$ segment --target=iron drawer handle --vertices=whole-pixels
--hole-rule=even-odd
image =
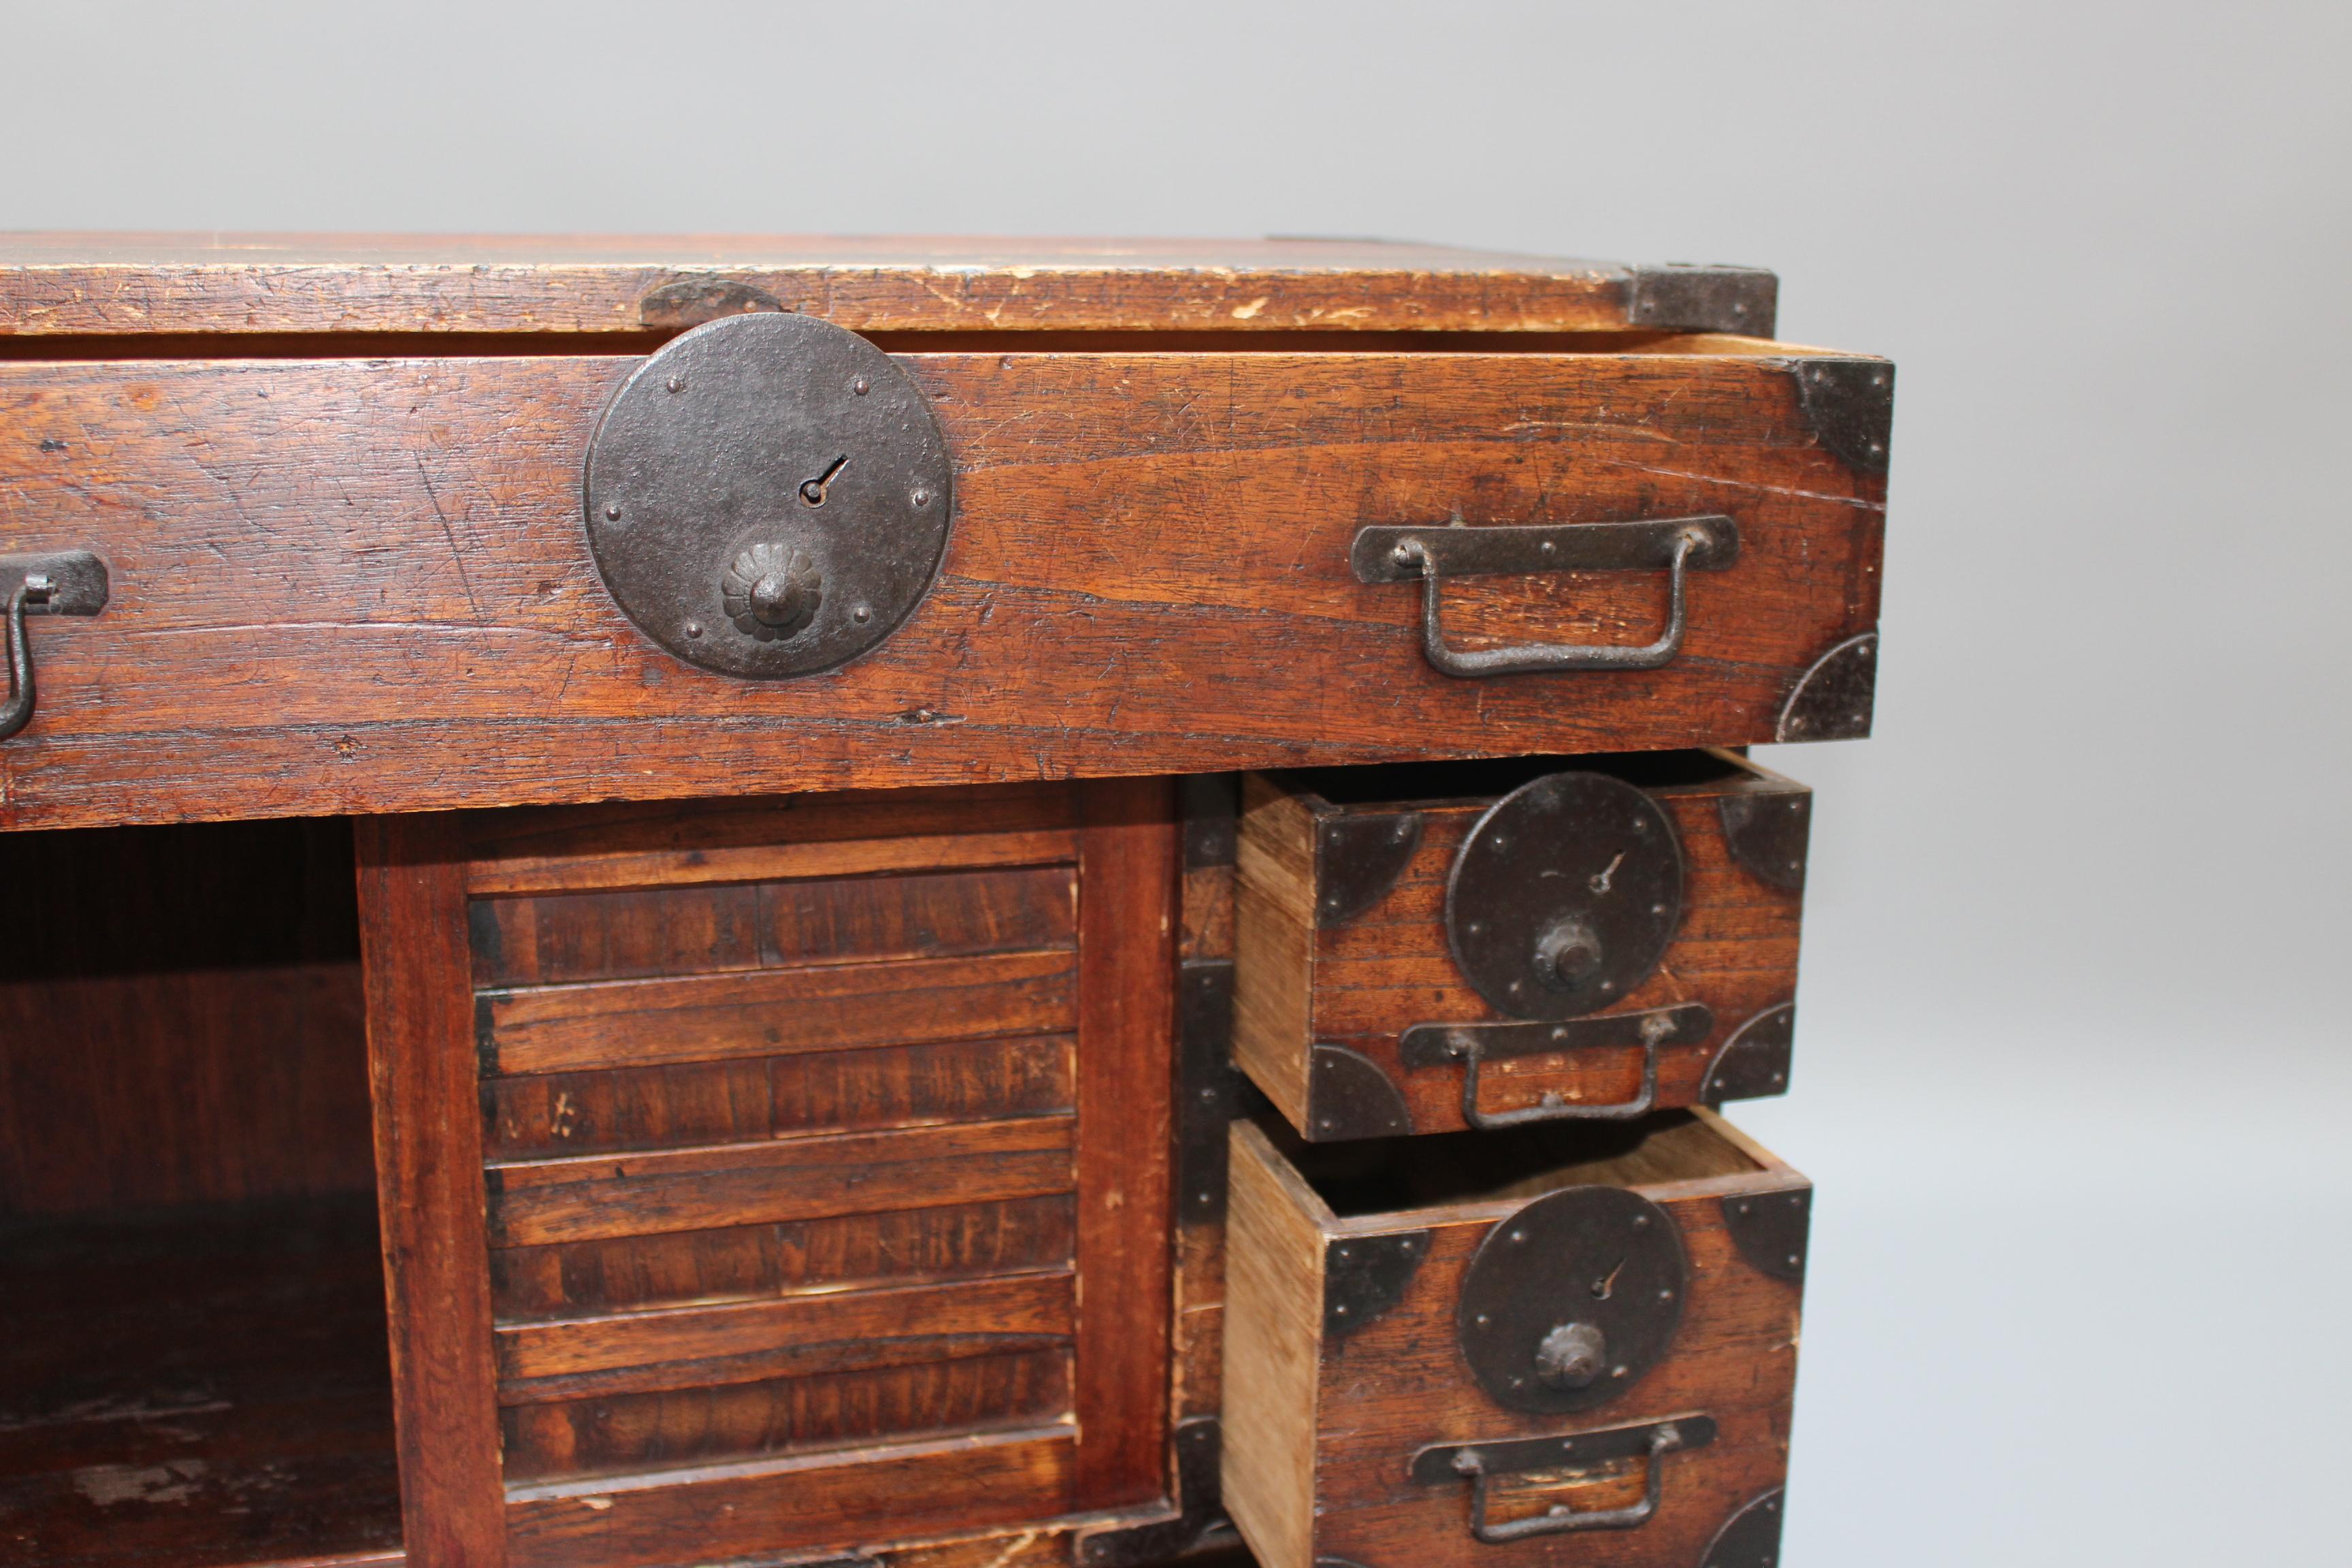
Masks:
[[[1650,1433],[1646,1445],[1647,1468],[1645,1493],[1641,1502],[1616,1509],[1579,1511],[1559,1504],[1545,1513],[1496,1524],[1487,1521],[1489,1475],[1483,1456],[1475,1448],[1465,1448],[1453,1457],[1454,1470],[1474,1482],[1470,1525],[1473,1535],[1483,1543],[1505,1543],[1534,1536],[1589,1531],[1633,1529],[1646,1523],[1657,1511],[1662,1497],[1664,1454],[1683,1447],[1682,1434],[1674,1423],[1662,1423]]]
[[[1731,517],[1712,515],[1639,521],[1518,526],[1412,528],[1388,525],[1363,527],[1351,546],[1350,562],[1359,582],[1379,584],[1419,578],[1423,585],[1422,638],[1428,662],[1442,673],[1460,678],[1560,670],[1637,670],[1662,668],[1679,654],[1687,626],[1686,574],[1689,570],[1720,570],[1732,564],[1739,553],[1739,534]],[[1659,570],[1670,572],[1670,609],[1666,626],[1657,639],[1644,646],[1539,644],[1494,649],[1457,650],[1445,644],[1441,615],[1441,585],[1449,577],[1561,571]]]
[[[37,683],[26,616],[35,611],[60,615],[95,615],[106,603],[110,590],[106,564],[92,553],[79,551],[0,557],[0,584],[6,584],[5,634],[9,680],[8,697],[0,706],[0,741],[15,735],[25,728],[34,714]]]
[[[1681,1033],[1683,1009],[1667,1008],[1642,1016],[1638,1036],[1644,1057],[1641,1089],[1633,1100],[1598,1107],[1562,1102],[1489,1114],[1480,1110],[1477,1097],[1486,1052],[1486,1032],[1473,1029],[1451,1031],[1446,1045],[1448,1054],[1464,1062],[1462,1111],[1465,1124],[1476,1130],[1496,1130],[1531,1122],[1569,1120],[1633,1120],[1647,1114],[1654,1105],[1657,1088],[1659,1047]],[[1711,1014],[1700,1032],[1712,1027]]]

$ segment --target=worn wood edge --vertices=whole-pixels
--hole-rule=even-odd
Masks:
[[[581,892],[871,875],[900,871],[1001,868],[1060,864],[1076,858],[1076,835],[1068,829],[1041,831],[836,840],[595,856],[477,860],[469,866],[468,889],[476,896]]]
[[[367,1037],[406,1560],[416,1568],[503,1568],[506,1559],[478,1088],[472,1034],[462,826],[451,816],[361,817],[354,827]]]
[[[1307,1126],[1313,984],[1315,823],[1310,808],[1261,773],[1244,774],[1234,891],[1234,1060],[1295,1125]]]
[[[503,1403],[523,1403],[513,1396],[515,1385],[589,1373],[642,1370],[671,1363],[719,1361],[783,1345],[804,1349],[846,1336],[855,1340],[886,1326],[889,1337],[936,1338],[994,1334],[1028,1339],[1067,1336],[1075,1312],[1076,1269],[1066,1267],[922,1282],[564,1318],[499,1324],[497,1334]]]
[[[694,1489],[724,1481],[765,1480],[890,1460],[906,1461],[982,1449],[1012,1447],[1038,1443],[1075,1443],[1074,1432],[1066,1424],[1048,1424],[987,1433],[824,1449],[691,1468],[513,1484],[504,1489],[508,1505]]]
[[[1172,779],[1147,777],[1084,785],[1079,791],[1079,939],[1076,1149],[1078,1286],[1076,1377],[1073,1392],[1078,1438],[1074,1505],[1102,1508],[1155,1500],[1168,1491],[1169,1373],[1173,1334],[1174,1120],[1177,951],[1182,877],[1182,826]]]
[[[1307,1193],[1258,1128],[1237,1121],[1230,1130],[1231,1178],[1224,1339],[1222,1485],[1223,1506],[1265,1568],[1313,1568],[1324,1255],[1315,1194]]]

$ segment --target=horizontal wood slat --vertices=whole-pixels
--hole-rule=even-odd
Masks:
[[[478,1004],[484,1072],[507,1075],[754,1057],[865,1046],[1063,1032],[1074,1026],[1076,959],[1066,951],[881,964],[846,964],[620,982],[488,994]]]
[[[1075,946],[1076,872],[1067,867],[647,889],[474,900],[472,910],[475,984],[483,988],[708,973],[817,963],[950,956]]]
[[[492,1246],[537,1245],[1045,1195],[1072,1188],[1073,1118],[1047,1116],[989,1123],[492,1165],[489,1175],[489,1236]]]
[[[942,1352],[920,1350],[924,1342],[957,1340],[977,1344],[995,1336],[1067,1337],[1072,1326],[1073,1279],[1067,1271],[861,1291],[834,1292],[552,1322],[501,1325],[495,1331],[501,1403],[519,1405],[578,1390],[548,1388],[545,1382],[608,1373],[596,1386],[613,1391],[670,1388],[914,1359],[942,1359]],[[890,1355],[893,1341],[907,1348]]]
[[[112,564],[116,595],[103,615],[37,626],[41,713],[0,755],[0,823],[37,826],[167,817],[480,806],[597,795],[680,796],[1209,770],[1370,759],[1766,742],[1795,680],[1828,647],[1875,624],[1884,483],[1819,444],[1786,359],[1768,344],[1739,354],[938,354],[905,360],[937,407],[958,467],[956,526],[929,597],[873,653],[817,679],[744,682],[688,668],[644,639],[615,608],[593,570],[577,513],[584,444],[631,358],[0,363],[0,419],[25,437],[0,447],[0,548],[97,548]],[[1586,521],[1720,511],[1735,516],[1744,542],[1735,568],[1694,575],[1685,652],[1662,670],[1454,681],[1426,666],[1412,586],[1358,584],[1348,546],[1365,522]],[[1527,640],[1649,641],[1665,613],[1663,572],[1483,579],[1449,595],[1454,636],[1466,647]],[[751,856],[719,880],[800,874]]]
[[[610,1568],[657,1568],[680,1562],[682,1545],[694,1561],[838,1546],[845,1541],[914,1538],[1041,1521],[1067,1510],[1074,1460],[1073,1430],[1061,1426],[598,1480],[517,1485],[508,1488],[508,1556],[512,1568],[573,1568],[587,1561]]]
[[[696,1465],[865,1442],[1036,1425],[1066,1415],[1069,1405],[1070,1356],[1066,1345],[1023,1348],[1008,1335],[996,1353],[964,1353],[913,1364],[861,1366],[853,1370],[510,1406],[502,1411],[504,1472],[511,1482],[616,1470]]]
[[[874,1047],[675,1066],[493,1079],[483,1084],[486,1154],[502,1160],[761,1139],[789,1135],[1067,1111],[1074,1106],[1073,1041],[1066,1036]]]
[[[1067,1194],[1038,1197],[537,1247],[497,1248],[490,1253],[493,1301],[502,1326],[523,1321],[780,1295],[798,1289],[882,1285],[896,1280],[941,1280],[1067,1266],[1074,1259],[1074,1203]]]

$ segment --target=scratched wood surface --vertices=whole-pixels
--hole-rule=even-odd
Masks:
[[[1782,1481],[1794,1384],[1800,1285],[1759,1272],[1741,1256],[1722,1224],[1723,1198],[1803,1189],[1805,1180],[1706,1113],[1667,1112],[1630,1132],[1548,1135],[1569,1160],[1546,1153],[1503,1184],[1381,1207],[1330,1199],[1311,1166],[1304,1176],[1256,1126],[1235,1124],[1234,1298],[1229,1307],[1228,1355],[1247,1350],[1265,1377],[1229,1382],[1228,1405],[1227,1500],[1266,1568],[1311,1568],[1316,1558],[1450,1568],[1602,1564],[1675,1568],[1696,1563],[1733,1511]],[[1454,1326],[1462,1277],[1485,1234],[1537,1193],[1587,1181],[1625,1185],[1660,1204],[1679,1226],[1689,1265],[1683,1318],[1667,1355],[1621,1396],[1574,1415],[1526,1415],[1496,1406],[1465,1373]],[[1704,1412],[1719,1425],[1710,1446],[1669,1457],[1659,1514],[1638,1528],[1482,1544],[1467,1530],[1468,1483],[1427,1488],[1410,1478],[1411,1458],[1425,1446],[1555,1436]],[[1319,1281],[1324,1248],[1336,1239],[1426,1230],[1428,1250],[1396,1306],[1336,1340],[1324,1334],[1322,1291],[1276,1287],[1301,1276]],[[1541,1512],[1554,1503],[1589,1510],[1639,1502],[1646,1477],[1639,1461],[1562,1469],[1495,1516]],[[1421,1142],[1405,1184],[1444,1187],[1441,1149],[1459,1138]],[[1611,1147],[1605,1159],[1578,1158],[1578,1145]],[[1345,1145],[1294,1152],[1349,1159]]]
[[[1156,1501],[1164,1495],[1171,1303],[1167,1173],[1180,829],[1166,780],[519,811],[469,816],[464,938],[470,952],[499,1426],[510,1560],[592,1564],[673,1561],[683,1531],[699,1555],[801,1552]],[[923,1500],[883,1507],[882,1476]]]
[[[205,1204],[112,1214],[0,1220],[0,1561],[27,1568],[203,1568],[364,1553],[368,1562],[400,1560],[401,1520],[382,1280],[371,1200],[352,1195]]]
[[[1632,275],[1620,264],[1365,240],[840,238],[818,237],[446,237],[56,233],[0,236],[0,335],[187,332],[525,332],[540,334],[634,332],[647,323],[646,299],[667,285],[733,285],[762,290],[778,304],[859,330],[1210,329],[1246,332],[1296,329],[1549,331],[1626,328]]]
[[[113,564],[114,598],[103,615],[36,625],[43,705],[31,728],[0,748],[0,826],[29,826],[919,784],[1762,741],[1811,661],[1876,620],[1884,478],[1856,473],[1816,441],[1776,344],[1737,352],[1620,354],[938,354],[905,360],[938,409],[958,465],[958,518],[940,580],[908,621],[869,655],[824,676],[743,682],[685,667],[635,633],[597,580],[576,514],[584,443],[607,394],[636,362],[604,358],[0,364],[0,549],[95,547]],[[1718,511],[1738,519],[1744,553],[1732,570],[1694,575],[1686,649],[1665,669],[1452,680],[1421,655],[1413,586],[1358,584],[1346,560],[1364,522],[1582,521]],[[1664,573],[1478,579],[1447,594],[1454,635],[1465,647],[1529,640],[1648,641],[1664,615]]]
[[[1318,1043],[1346,1047],[1377,1064],[1402,1093],[1417,1132],[1463,1129],[1460,1066],[1407,1067],[1401,1037],[1414,1025],[1507,1019],[1465,981],[1452,957],[1444,915],[1447,879],[1468,829],[1502,790],[1550,772],[1600,764],[1641,776],[1677,767],[1704,776],[1646,786],[1671,821],[1683,854],[1683,915],[1655,968],[1633,989],[1595,1016],[1697,1002],[1711,1009],[1716,1026],[1702,1038],[1658,1047],[1657,1105],[1696,1104],[1707,1068],[1731,1036],[1755,1016],[1795,1000],[1802,891],[1767,881],[1731,855],[1719,807],[1728,795],[1802,795],[1802,787],[1735,756],[1701,753],[1681,759],[1532,759],[1498,768],[1419,769],[1385,790],[1366,774],[1255,774],[1246,782],[1242,846],[1236,1058],[1297,1126],[1306,1124],[1308,1052]],[[1423,837],[1391,888],[1369,908],[1339,924],[1318,925],[1314,843],[1316,815],[1419,810]],[[1558,1102],[1608,1108],[1640,1094],[1643,1051],[1633,1046],[1496,1059],[1482,1073],[1479,1110],[1489,1116]],[[1356,797],[1337,805],[1316,792],[1345,785]],[[1434,786],[1441,799],[1411,795]]]

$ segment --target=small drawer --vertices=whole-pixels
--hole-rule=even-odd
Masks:
[[[1512,1568],[1516,1564],[1752,1568],[1776,1559],[1811,1195],[1807,1180],[1703,1109],[1614,1126],[1548,1126],[1398,1142],[1307,1146],[1274,1122],[1233,1127],[1223,1472],[1223,1503],[1265,1568]]]
[[[1780,1093],[1788,1083],[1811,791],[1731,752],[1706,752],[1320,770],[1246,776],[1238,855],[1234,1058],[1310,1142],[1576,1120],[1632,1120],[1654,1110]]]

